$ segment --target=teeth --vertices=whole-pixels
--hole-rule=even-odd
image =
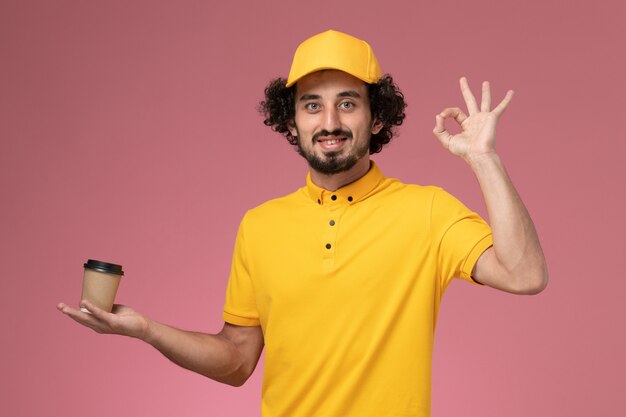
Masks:
[[[341,141],[341,139],[331,139],[323,141],[325,144],[332,145],[337,143]]]

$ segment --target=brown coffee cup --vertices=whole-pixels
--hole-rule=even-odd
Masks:
[[[120,281],[124,273],[121,265],[113,264],[90,259],[84,265],[84,273],[81,300],[87,300],[104,311],[111,312],[112,308]],[[81,311],[89,313],[87,309],[81,307]]]

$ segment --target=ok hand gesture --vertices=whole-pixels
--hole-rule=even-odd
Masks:
[[[491,111],[491,102],[490,84],[486,81],[482,83],[482,99],[479,107],[470,89],[466,77],[461,77],[460,82],[461,91],[465,101],[470,116],[466,115],[459,107],[445,108],[440,114],[436,115],[436,124],[433,132],[443,146],[455,155],[460,157],[470,164],[480,158],[495,153],[495,134],[497,121],[512,99],[513,91],[509,90],[504,99]],[[448,118],[452,118],[461,126],[461,132],[454,135],[446,130],[443,122]]]

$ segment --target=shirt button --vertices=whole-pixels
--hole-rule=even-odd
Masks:
[[[332,244],[328,243],[325,245],[326,249],[331,249],[331,245]]]
[[[329,224],[331,225],[329,226],[334,226],[335,225],[335,221],[334,220],[330,220]]]
[[[337,196],[336,195],[332,195],[331,198],[333,201],[337,200]]]
[[[346,199],[350,202],[354,201],[353,200],[353,197],[351,196],[350,196]]]

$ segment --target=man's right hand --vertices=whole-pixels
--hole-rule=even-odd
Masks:
[[[58,304],[57,309],[80,324],[102,334],[115,334],[144,339],[148,328],[148,321],[145,317],[129,307],[117,304],[113,306],[112,314],[107,312],[84,300],[80,302],[80,307],[89,310],[91,314],[71,307],[63,303]]]
[[[128,307],[114,304],[112,314],[102,310],[84,299],[80,304],[80,308],[86,308],[91,314],[84,312],[61,303],[56,307],[63,313],[82,325],[92,329],[98,333],[123,335],[138,338],[153,346],[173,362],[178,365],[220,382],[239,387],[249,378],[256,366],[264,345],[263,333],[260,326],[238,326],[226,323],[220,334],[209,334],[182,330],[151,320]]]

